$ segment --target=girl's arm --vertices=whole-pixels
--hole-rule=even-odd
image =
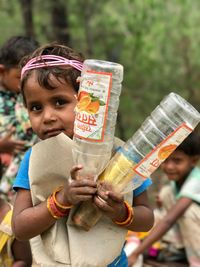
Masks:
[[[152,210],[149,205],[147,193],[147,191],[144,191],[144,192],[137,196],[133,198],[133,212],[134,212],[132,224],[127,227],[128,229],[129,230],[137,232],[144,232],[149,231],[152,227],[154,223],[154,215]]]
[[[20,189],[17,192],[15,201],[14,206],[12,220],[12,225],[13,231],[17,239],[22,240],[28,240],[33,237],[40,234],[46,230],[55,223],[56,219],[54,219],[48,211],[46,201],[41,203],[34,207],[33,207],[30,190]]]
[[[32,265],[32,257],[30,245],[28,241],[23,241],[25,242],[19,241],[15,239],[13,242],[12,247],[12,253],[14,258],[14,262],[12,266],[13,267],[31,267]]]
[[[184,197],[180,199],[179,199],[175,205],[171,208],[161,221],[157,223],[150,233],[139,246],[133,253],[129,258],[130,266],[135,262],[136,258],[148,248],[155,242],[161,238],[184,213],[192,203],[192,200]]]
[[[39,235],[51,227],[55,223],[57,219],[52,216],[47,207],[47,200],[33,207],[30,190],[19,189],[17,193],[13,211],[12,224],[13,231],[17,239],[22,240],[27,240],[35,236]],[[78,166],[74,166],[71,171],[72,182],[66,181],[62,189],[56,195],[57,201],[62,205],[69,206],[77,204],[82,201],[86,201],[92,199],[96,191],[96,182],[88,179],[75,180],[78,170],[83,167]]]

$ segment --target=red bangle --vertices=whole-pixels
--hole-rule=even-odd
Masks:
[[[59,219],[59,217],[54,214],[50,206],[50,200],[48,197],[47,202],[47,208],[52,217],[56,219]]]
[[[50,213],[51,214],[53,218],[57,219],[67,216],[69,212],[69,210],[68,210],[64,212],[62,212],[57,208],[52,195],[48,197],[47,202],[47,208]]]
[[[134,212],[132,207],[130,206],[128,202],[124,201],[124,204],[126,208],[127,212],[127,217],[124,221],[120,222],[118,221],[114,221],[115,224],[122,226],[127,226],[131,224],[133,220],[134,216]]]

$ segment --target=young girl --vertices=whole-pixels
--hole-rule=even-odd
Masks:
[[[162,238],[166,234],[169,229],[173,229],[172,226],[176,224],[175,233],[175,241],[180,249],[182,243],[182,248],[185,248],[188,261],[191,267],[196,267],[200,266],[200,252],[199,248],[200,226],[200,181],[200,169],[196,166],[198,162],[200,154],[200,137],[195,131],[186,138],[161,166],[162,169],[167,176],[167,177],[171,182],[171,184],[164,186],[159,194],[160,200],[167,214],[158,222],[150,233],[136,250],[132,254],[129,258],[129,266],[132,266],[135,262],[138,256],[145,251],[145,249],[150,247],[154,242]]]
[[[133,201],[125,202],[123,196],[118,194],[111,190],[103,191],[97,188],[97,183],[87,177],[79,177],[79,171],[83,166],[66,167],[66,179],[60,180],[50,175],[39,182],[32,174],[32,165],[31,161],[33,150],[28,150],[22,162],[14,186],[17,191],[13,217],[13,231],[19,240],[27,240],[37,236],[41,237],[34,241],[33,252],[36,262],[42,266],[93,266],[103,267],[108,266],[127,266],[127,260],[123,251],[120,255],[121,246],[113,256],[112,251],[118,242],[118,238],[124,241],[125,236],[128,229],[136,231],[147,231],[153,226],[153,214],[148,205],[146,189],[151,183],[148,178],[140,188],[134,191],[133,208],[131,206]],[[54,44],[39,48],[27,59],[23,63],[21,82],[21,88],[33,130],[40,139],[47,141],[62,133],[72,138],[75,117],[74,110],[77,100],[77,94],[79,86],[77,79],[80,75],[83,60],[82,56],[66,46]],[[92,199],[106,216],[98,224],[87,233],[71,225],[70,218],[75,206],[81,202]],[[106,249],[106,244],[111,244],[109,240],[113,240],[113,247]],[[41,245],[39,250],[36,243]],[[72,179],[68,179],[69,173]],[[56,186],[61,186],[58,190]],[[104,201],[100,200],[99,195]],[[53,160],[50,165],[54,164]]]

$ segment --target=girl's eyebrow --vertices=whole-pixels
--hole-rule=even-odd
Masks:
[[[62,94],[58,93],[56,94],[51,97],[52,99],[63,98],[67,99],[71,97],[71,95],[69,94]]]
[[[27,105],[27,106],[39,104],[41,102],[38,100],[33,100],[31,101],[26,101]]]

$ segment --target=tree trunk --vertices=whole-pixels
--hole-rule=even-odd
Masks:
[[[71,42],[71,40],[69,32],[69,27],[67,9],[66,5],[67,6],[65,1],[61,0],[52,0],[51,3],[51,15],[52,33],[53,31],[52,39],[55,41],[57,41],[67,45],[70,46]]]
[[[24,24],[25,34],[30,37],[34,37],[35,35],[34,31],[33,18],[32,9],[33,11],[32,5],[33,7],[33,1],[31,0],[20,0],[20,3],[22,12],[23,20]]]

